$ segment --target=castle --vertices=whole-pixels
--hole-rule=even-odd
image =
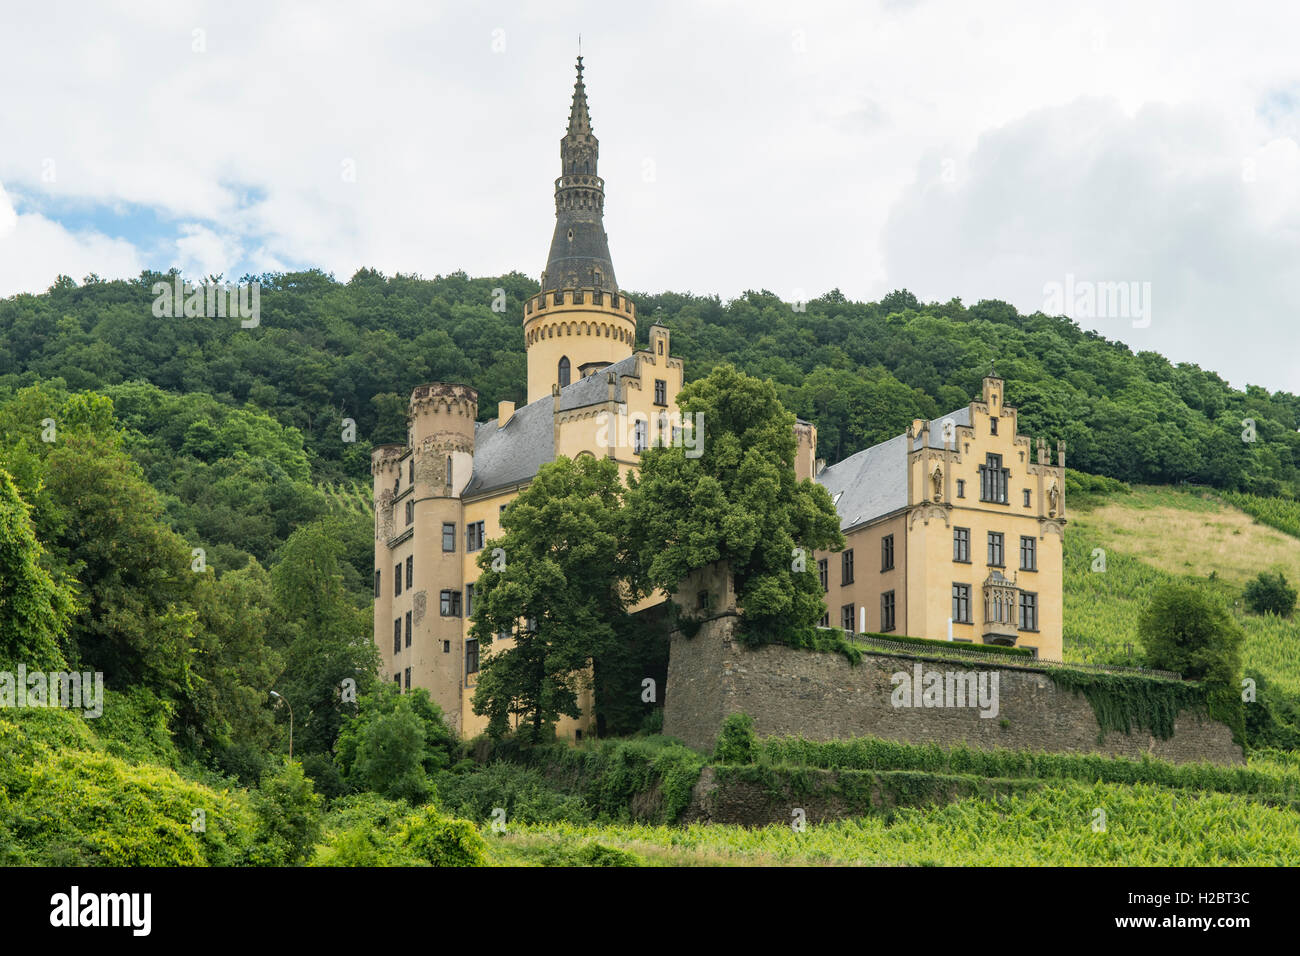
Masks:
[[[433,383],[417,386],[410,395],[407,443],[377,445],[371,453],[375,511],[374,638],[381,653],[381,675],[403,688],[425,687],[463,737],[487,728],[470,707],[481,662],[477,642],[468,636],[479,552],[501,532],[500,515],[543,465],[559,456],[600,455],[613,459],[625,475],[650,444],[673,441],[684,364],[671,354],[669,329],[650,323],[640,348],[636,308],[617,286],[603,221],[604,188],[579,57],[567,130],[561,140],[561,173],[555,182],[556,225],[539,293],[524,305],[523,334],[527,358],[527,404],[500,403],[496,418],[480,423],[477,391],[465,384]],[[823,624],[868,630],[1032,646],[1045,657],[1060,658],[1064,451],[1052,465],[1040,441],[1037,462],[1030,461],[1030,439],[1017,434],[1015,409],[1002,406],[1002,381],[990,374],[982,399],[936,423],[915,422],[906,434],[820,470],[814,425],[797,422],[797,474],[824,484],[836,502],[848,544],[843,553],[816,555],[829,609]],[[589,691],[581,701],[582,718],[561,720],[556,733],[578,739],[595,725]],[[1006,577],[1006,548],[1019,546],[1020,568]],[[979,547],[988,535],[987,578],[978,579]],[[882,560],[878,574],[867,559],[878,546]]]

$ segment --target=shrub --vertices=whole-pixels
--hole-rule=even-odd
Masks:
[[[465,867],[486,865],[485,844],[477,829],[467,820],[442,817],[431,805],[416,810],[404,825],[400,838],[412,853],[436,867]]]
[[[268,862],[283,863],[297,863],[306,858],[321,833],[321,799],[314,791],[311,780],[305,776],[302,764],[294,761],[265,776],[258,791],[253,794],[253,807],[258,819],[258,846]]]
[[[1270,613],[1289,618],[1296,606],[1297,589],[1289,586],[1284,575],[1279,571],[1273,572],[1262,572],[1247,584],[1243,595],[1248,608],[1256,614]]]
[[[735,713],[728,716],[723,723],[717,739],[714,755],[714,762],[725,764],[748,764],[756,761],[759,751],[758,742],[752,719],[744,713]]]

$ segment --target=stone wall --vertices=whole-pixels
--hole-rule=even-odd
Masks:
[[[664,732],[700,750],[711,750],[724,717],[740,711],[752,717],[758,736],[800,735],[817,740],[871,736],[908,742],[1077,753],[1089,752],[1136,758],[1146,755],[1173,762],[1207,761],[1228,764],[1244,764],[1243,752],[1225,725],[1187,710],[1178,716],[1173,737],[1162,741],[1148,731],[1110,732],[1098,743],[1099,726],[1089,701],[1067,689],[1057,687],[1045,671],[867,652],[856,667],[841,655],[777,646],[748,649],[733,638],[737,618],[727,615],[704,621],[695,637],[672,634],[665,702]],[[918,663],[927,671],[998,675],[997,716],[982,717],[977,707],[894,706],[895,673],[911,674]]]

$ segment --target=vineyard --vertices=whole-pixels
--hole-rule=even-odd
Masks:
[[[1205,492],[1137,487],[1130,494],[1110,497],[1092,507],[1074,511],[1067,528],[1064,559],[1065,655],[1068,662],[1140,664],[1141,648],[1137,633],[1137,620],[1155,588],[1176,579],[1193,579],[1215,589],[1230,606],[1247,636],[1242,658],[1246,670],[1256,670],[1289,696],[1300,697],[1300,619],[1248,614],[1241,605],[1240,592],[1246,581],[1261,570],[1279,567],[1290,581],[1300,580],[1300,542],[1252,518]],[[1286,504],[1274,498],[1257,500],[1280,505],[1279,514],[1286,514]]]
[[[326,481],[317,486],[327,499],[331,512],[366,516],[373,518],[374,504],[372,489],[366,483],[359,481],[340,481],[336,482]]]
[[[509,826],[498,836],[485,826],[489,859],[502,866],[553,862],[557,856],[616,851],[632,854],[637,865],[949,865],[953,866],[1084,865],[1190,866],[1195,865],[1300,865],[1300,815],[1293,810],[1263,805],[1244,796],[1173,790],[1149,785],[1061,783],[1033,792],[992,800],[968,799],[935,809],[902,809],[889,818],[870,816],[823,824],[806,824],[801,832],[786,823],[757,828],[709,824],[684,827],[553,823]]]
[[[1231,491],[1219,491],[1215,493],[1227,503],[1241,510],[1267,525],[1280,530],[1290,535],[1300,538],[1300,501],[1275,497],[1266,497]]]

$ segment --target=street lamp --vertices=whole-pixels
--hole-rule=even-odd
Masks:
[[[289,711],[290,717],[289,744],[289,758],[292,762],[293,742],[293,715],[292,708],[287,699],[277,692],[272,690],[269,695],[285,704]]]

